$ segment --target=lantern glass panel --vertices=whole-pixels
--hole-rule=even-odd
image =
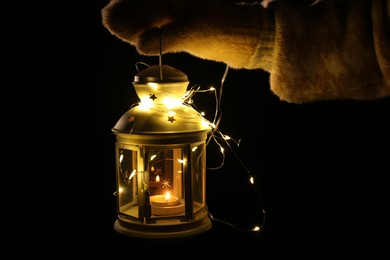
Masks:
[[[151,208],[151,214],[154,216],[163,216],[184,215],[184,210],[185,199],[184,172],[185,160],[183,157],[183,149],[179,147],[158,147],[148,146],[145,154],[147,159],[145,168],[149,174],[149,192]]]
[[[192,182],[193,192],[192,196],[193,196],[194,207],[193,209],[194,213],[201,209],[205,206],[205,188],[204,190],[205,182],[205,176],[206,170],[205,166],[206,164],[205,143],[204,142],[200,143],[191,145],[191,162]]]
[[[131,149],[131,146],[126,146],[126,148],[118,148],[118,170],[119,174],[117,175],[118,195],[118,208],[121,213],[132,216],[138,217],[138,211],[136,206],[137,204],[137,195],[138,161],[138,152],[135,148]]]
[[[170,238],[195,235],[206,231],[211,228],[211,221],[208,217],[208,211],[205,203],[206,143],[207,134],[211,129],[209,124],[198,111],[182,101],[189,82],[186,75],[171,66],[154,66],[139,73],[135,76],[133,84],[140,99],[140,103],[128,110],[118,121],[112,129],[117,138],[116,147],[117,179],[117,192],[118,217],[114,226],[115,230],[123,234],[145,238]]]

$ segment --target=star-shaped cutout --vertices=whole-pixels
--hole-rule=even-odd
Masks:
[[[155,94],[150,94],[149,98],[153,100],[153,101],[158,98],[156,96]]]
[[[131,115],[133,116],[130,116],[128,120],[129,122],[130,123],[135,121],[135,116]]]
[[[175,117],[171,116],[168,116],[168,121],[170,121],[172,123],[175,121],[177,120],[173,118]]]
[[[170,183],[168,179],[164,179],[162,182],[162,188],[166,188],[171,187]]]
[[[157,167],[154,169],[154,173],[157,175],[164,173],[163,172],[162,168],[161,167]]]

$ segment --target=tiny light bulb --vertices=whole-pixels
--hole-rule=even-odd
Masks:
[[[182,164],[186,163],[185,162],[185,160],[183,159],[177,159],[178,162]]]
[[[138,106],[140,110],[144,111],[148,110],[153,107],[153,102],[149,97],[145,97],[144,99],[143,97],[139,103],[139,106]]]
[[[157,175],[155,181],[158,182],[160,181],[160,177],[161,176]]]
[[[253,185],[254,183],[254,178],[252,177],[250,177],[250,181]]]
[[[130,173],[129,180],[130,180],[135,176],[136,172],[135,168],[131,174]]]
[[[208,121],[202,121],[202,126],[207,127],[211,126],[210,125]]]
[[[253,229],[253,231],[259,231],[260,229],[260,227],[259,226],[255,226]]]

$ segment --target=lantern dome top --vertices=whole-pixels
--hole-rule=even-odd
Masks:
[[[187,75],[177,69],[172,67],[168,65],[154,65],[138,73],[134,78],[134,83],[138,83],[141,84],[153,82],[157,83],[161,83],[184,82],[188,82],[188,78]]]
[[[133,85],[140,100],[138,104],[127,111],[118,121],[112,130],[116,134],[138,134],[142,135],[153,134],[172,134],[209,131],[211,128],[209,122],[197,111],[190,105],[186,103],[184,97],[189,83],[187,75],[168,65],[156,65],[143,70],[134,77]]]

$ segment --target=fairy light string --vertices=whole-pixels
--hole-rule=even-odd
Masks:
[[[258,232],[264,227],[266,214],[264,207],[263,197],[255,185],[255,179],[238,155],[230,143],[233,142],[238,149],[242,139],[236,140],[229,136],[222,133],[218,128],[222,118],[222,108],[221,104],[224,85],[229,70],[229,66],[227,65],[221,80],[219,92],[213,86],[208,89],[203,89],[198,85],[194,85],[188,90],[186,92],[182,98],[183,103],[191,106],[202,115],[205,120],[208,121],[211,128],[209,135],[206,141],[206,147],[212,140],[219,147],[221,155],[221,161],[218,166],[211,167],[207,167],[207,170],[218,170],[224,166],[226,156],[224,147],[227,147],[232,153],[248,176],[248,180],[251,186],[260,202],[261,207],[260,212],[261,220],[259,224],[249,229],[242,228],[229,222],[223,220],[215,217],[209,212],[209,216],[211,220],[225,224],[236,230],[244,232]],[[215,110],[212,121],[210,121],[205,117],[205,113],[200,111],[193,100],[194,96],[199,93],[206,93],[209,92],[213,92],[215,100]],[[137,71],[140,71],[138,66],[143,65],[149,67],[151,66],[142,62],[138,62],[135,64]],[[161,68],[162,62],[161,41],[160,44],[159,64]],[[161,79],[162,75],[160,75]]]
[[[208,168],[206,169],[211,170],[215,170],[223,167],[225,158],[225,155],[223,146],[219,140],[223,141],[231,151],[249,177],[249,181],[257,196],[260,201],[261,205],[264,205],[263,198],[261,194],[258,190],[255,185],[254,178],[248,169],[243,162],[239,157],[236,152],[230,144],[229,141],[233,141],[237,147],[239,147],[241,140],[237,141],[229,136],[223,134],[218,128],[222,118],[222,105],[221,107],[222,100],[222,96],[224,87],[224,83],[228,73],[229,67],[227,64],[221,81],[219,94],[217,95],[214,87],[210,90],[214,90],[216,101],[216,110],[214,115],[214,119],[212,125],[213,127],[206,145],[212,140],[218,145],[222,154],[222,162],[218,167]],[[262,217],[260,225],[256,225],[251,229],[247,229],[241,228],[231,223],[215,217],[209,212],[209,215],[211,219],[227,225],[239,231],[249,232],[256,232],[261,230],[265,223],[265,217],[266,215],[264,207],[261,207],[261,215]]]

